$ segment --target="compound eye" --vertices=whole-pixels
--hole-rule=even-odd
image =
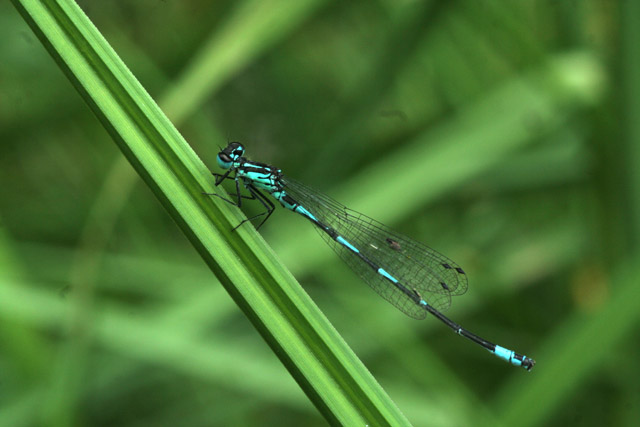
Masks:
[[[232,162],[232,160],[230,156],[225,153],[219,153],[219,155],[218,157],[224,162],[228,163]]]

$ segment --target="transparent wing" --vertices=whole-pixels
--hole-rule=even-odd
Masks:
[[[320,221],[331,227],[369,259],[400,281],[405,287],[418,293],[422,299],[440,311],[446,310],[450,305],[451,297],[463,294],[468,288],[466,273],[455,263],[431,248],[393,231],[376,220],[348,208],[327,196],[292,179],[282,177],[286,193],[308,210]],[[426,317],[426,311],[400,290],[390,283],[350,251],[321,230],[317,229],[321,236],[348,265],[375,291],[409,316],[420,319]]]

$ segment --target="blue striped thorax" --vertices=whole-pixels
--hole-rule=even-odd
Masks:
[[[241,178],[245,186],[251,184],[258,188],[266,191],[272,194],[277,193],[284,193],[282,190],[284,186],[280,180],[282,174],[281,170],[266,164],[248,160],[243,157],[245,150],[241,143],[236,142],[232,142],[218,153],[217,160],[218,164],[221,168],[234,170],[236,174],[236,178]],[[276,198],[281,199],[277,195]]]
[[[282,189],[283,185],[280,181],[281,171],[265,164],[247,161],[244,161],[236,170],[238,176],[244,179],[246,183],[250,183],[272,194],[277,191]]]

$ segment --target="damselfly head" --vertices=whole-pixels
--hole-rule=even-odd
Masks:
[[[230,142],[228,146],[223,149],[218,153],[217,160],[219,166],[224,169],[229,169],[233,163],[243,156],[244,152],[244,147],[238,142]]]

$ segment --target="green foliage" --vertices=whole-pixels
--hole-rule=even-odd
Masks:
[[[415,425],[632,425],[640,416],[637,401],[637,329],[640,301],[635,249],[640,237],[637,160],[640,60],[636,2],[461,1],[455,2],[190,1],[78,2],[82,11],[69,1],[16,1],[0,4],[0,84],[1,150],[0,165],[0,425],[249,425],[398,424],[406,418]],[[468,294],[455,300],[449,315],[470,330],[537,360],[531,374],[509,366],[452,334],[437,321],[414,322],[375,295],[337,259],[305,221],[280,209],[260,231],[273,251],[249,225],[230,231],[245,215],[222,201],[200,194],[213,191],[216,152],[231,139],[244,142],[250,158],[275,164],[292,176],[452,257],[465,268],[471,281]],[[244,214],[253,215],[260,208],[246,204]],[[293,271],[302,288],[282,266]]]

